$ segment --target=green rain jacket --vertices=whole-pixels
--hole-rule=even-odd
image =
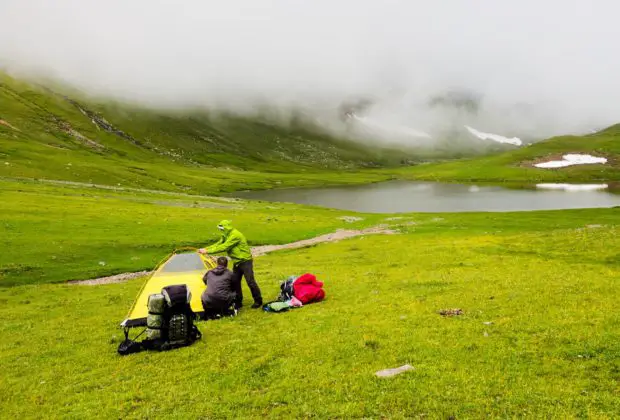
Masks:
[[[234,228],[229,220],[222,220],[219,225],[223,227],[222,235],[219,241],[205,249],[208,254],[227,253],[235,265],[253,259],[250,248],[245,237],[241,232]]]

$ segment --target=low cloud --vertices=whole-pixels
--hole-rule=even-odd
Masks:
[[[0,67],[19,75],[42,75],[63,81],[94,95],[138,102],[151,107],[206,107],[244,113],[268,108],[286,116],[293,108],[338,133],[415,143],[429,142],[420,132],[435,138],[468,125],[482,131],[508,136],[539,138],[557,134],[586,132],[620,121],[620,57],[618,53],[620,3],[612,0],[564,1],[505,0],[381,1],[358,0],[326,1],[276,0],[184,1],[4,0],[0,5]],[[345,118],[352,113],[372,125]]]

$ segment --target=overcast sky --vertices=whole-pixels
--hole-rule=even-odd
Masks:
[[[166,106],[207,105],[246,111],[261,102],[284,108],[299,106],[314,110],[334,110],[346,98],[364,95],[374,98],[378,104],[370,111],[374,118],[431,131],[453,116],[425,107],[429,96],[452,89],[469,90],[482,97],[482,109],[471,125],[482,130],[499,130],[508,136],[525,132],[543,135],[580,131],[620,121],[620,0],[429,0],[425,1],[365,0],[174,0],[0,0],[0,66],[15,72],[35,71],[63,80],[92,93]],[[513,110],[514,104],[528,104],[527,112]]]

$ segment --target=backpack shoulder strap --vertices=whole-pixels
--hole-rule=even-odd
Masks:
[[[191,337],[192,341],[194,341],[202,338],[202,334],[196,325],[192,324],[191,333]]]

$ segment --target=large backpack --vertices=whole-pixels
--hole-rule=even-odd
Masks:
[[[190,345],[203,336],[194,323],[197,317],[190,305],[191,293],[185,284],[164,287],[161,294],[154,294],[150,295],[147,303],[148,309],[146,337],[143,341],[136,341],[142,333],[133,339],[129,339],[126,331],[126,339],[118,346],[118,354],[125,355],[135,353],[144,350],[167,350]]]
[[[194,322],[197,317],[191,308],[190,304],[191,298],[191,293],[185,284],[164,287],[161,292],[166,302],[162,319],[161,339],[163,343],[160,349],[165,350],[190,345],[196,340],[201,338],[201,334]]]

